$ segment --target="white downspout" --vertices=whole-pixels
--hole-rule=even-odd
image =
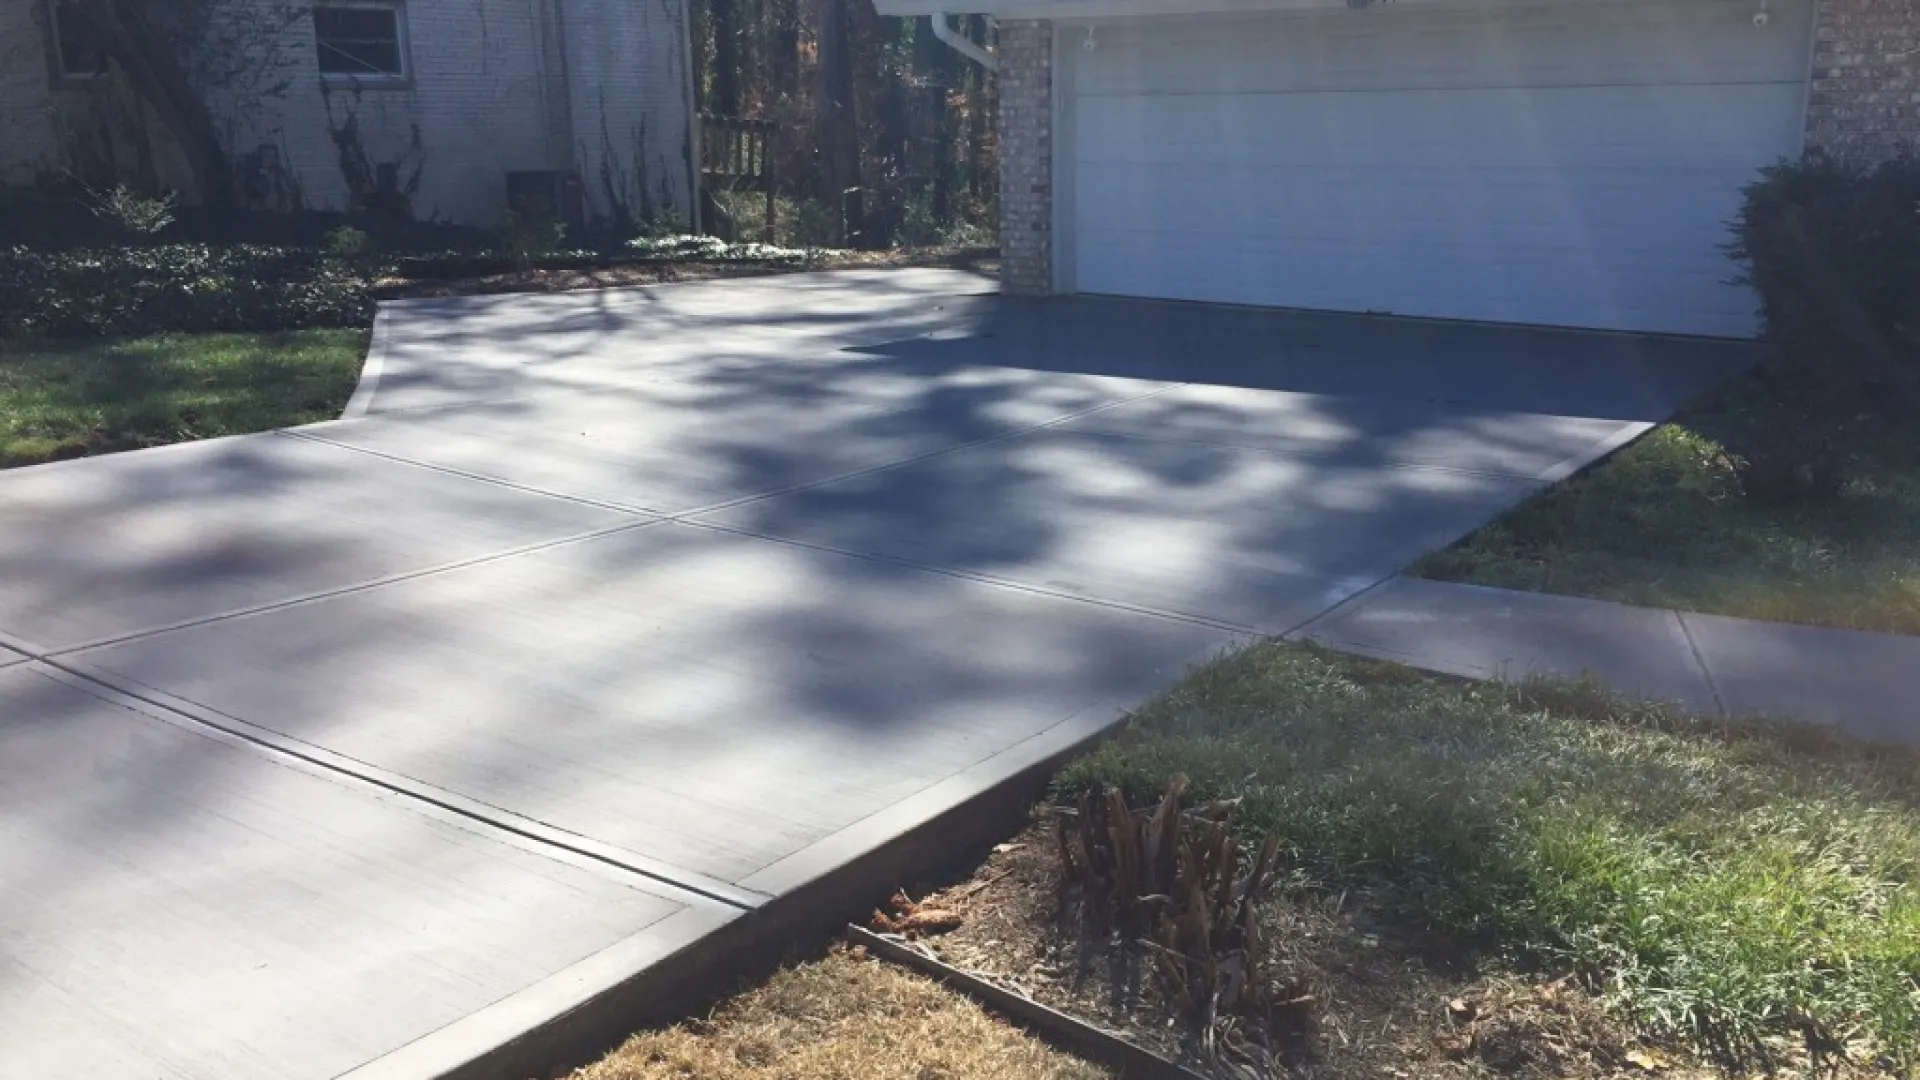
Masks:
[[[948,13],[936,12],[929,16],[932,30],[936,38],[992,72],[997,72],[997,61],[992,55],[960,32],[950,23]]]

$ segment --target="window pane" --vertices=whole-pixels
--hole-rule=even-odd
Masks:
[[[330,74],[401,75],[404,71],[399,39],[398,12],[392,7],[315,7],[313,14],[320,71]]]
[[[392,8],[316,7],[313,14],[317,34],[324,39],[393,40],[396,36],[396,13]]]

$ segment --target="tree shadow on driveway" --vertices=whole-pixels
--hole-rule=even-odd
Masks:
[[[1116,716],[1214,647],[1295,624],[1470,528],[1613,437],[1655,420],[1750,357],[1744,346],[1099,300],[997,300],[892,284],[888,275],[830,275],[827,284],[683,286],[662,294],[468,304],[443,325],[395,326],[392,414],[261,437],[0,478],[11,533],[0,547],[0,631],[62,643],[135,635],[71,657],[191,706],[207,723],[288,739],[468,800],[499,820],[559,829],[621,857],[737,884],[1074,716]],[[194,763],[170,756],[118,764],[82,824],[168,844],[168,791],[205,782]],[[35,699],[0,702],[0,733],[27,734]],[[0,975],[0,994],[32,992]]]

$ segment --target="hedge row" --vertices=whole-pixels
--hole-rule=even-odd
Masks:
[[[166,331],[251,331],[364,325],[374,309],[369,278],[329,263],[317,250],[243,245],[170,244],[157,246],[48,252],[15,247],[0,252],[0,331],[31,336],[138,334]]]
[[[704,237],[644,241],[617,255],[588,251],[563,251],[519,259],[497,252],[449,252],[342,259],[318,248],[185,243],[56,251],[19,247],[0,249],[0,336],[80,336],[133,335],[157,332],[256,331],[367,325],[373,315],[377,286],[401,282],[441,281],[501,274],[529,266],[551,271],[659,262],[747,262],[780,266],[804,259],[803,253],[754,245],[729,245]]]

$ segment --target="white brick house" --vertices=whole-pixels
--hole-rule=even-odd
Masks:
[[[1003,277],[1010,292],[1105,294],[1610,329],[1744,336],[1756,329],[1755,298],[1730,282],[1726,224],[1758,169],[1811,146],[1863,161],[1884,158],[1920,144],[1920,1],[1902,0],[877,0],[885,15],[984,12],[998,21]]]
[[[492,226],[506,208],[509,173],[573,175],[588,215],[669,211],[691,217],[694,133],[686,0],[298,0],[225,0],[240,11],[272,4],[285,13],[268,32],[247,39],[249,61],[214,111],[252,200],[340,210],[351,198],[338,135],[352,126],[370,164],[392,164],[401,181],[418,176],[412,209],[420,217]],[[117,168],[142,170],[192,195],[187,174],[161,128],[84,47],[61,39],[57,0],[0,0],[0,184],[26,184],[115,158]],[[539,186],[548,180],[534,174],[515,182]]]

